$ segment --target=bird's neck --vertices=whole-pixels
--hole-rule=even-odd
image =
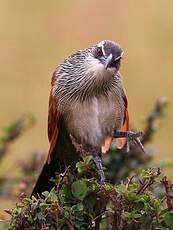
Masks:
[[[93,98],[93,97],[97,97],[101,95],[107,95],[108,91],[109,91],[116,87],[117,81],[119,81],[119,77],[115,72],[106,70],[103,66],[102,64],[98,65],[98,63],[91,63],[88,61],[86,66],[85,64],[81,66],[80,65],[80,69],[79,73],[78,71],[79,68],[73,69],[73,71],[67,72],[63,71],[63,73],[59,75],[57,83],[55,86],[55,94],[58,98],[59,102],[64,106],[70,104],[74,102],[84,102],[85,100],[89,100]]]
[[[115,90],[117,83],[117,77],[112,77],[112,79],[108,81],[102,80],[102,81],[95,76],[94,78],[88,80],[88,79],[83,80],[75,82],[75,78],[70,84],[61,85],[59,84],[55,91],[59,102],[62,107],[70,106],[77,102],[84,103],[82,102],[92,100],[93,97],[98,97],[103,95],[107,96],[108,95],[110,91],[115,91]]]

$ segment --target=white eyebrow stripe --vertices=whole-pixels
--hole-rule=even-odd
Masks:
[[[124,51],[122,49],[121,58],[122,58],[124,54]]]
[[[106,54],[104,48],[104,41],[102,41],[98,43],[98,47],[101,47],[104,57]]]

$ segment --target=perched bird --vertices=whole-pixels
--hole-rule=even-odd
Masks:
[[[108,151],[112,142],[113,137],[117,137],[116,142],[118,148],[122,148],[127,142],[127,138],[136,138],[140,135],[129,131],[129,119],[127,107],[128,104],[119,70],[121,61],[123,55],[123,51],[119,44],[112,42],[114,41],[104,40],[93,46],[76,52],[64,60],[64,62],[57,67],[52,78],[49,104],[48,127],[48,135],[50,146],[47,160],[35,186],[32,194],[40,193],[46,190],[50,190],[54,185],[49,179],[55,176],[55,172],[60,173],[64,172],[66,167],[70,165],[74,167],[80,156],[80,151],[78,146],[82,146],[83,150],[88,152],[92,155],[97,167],[100,177],[100,183],[103,184],[105,180],[100,154]]]

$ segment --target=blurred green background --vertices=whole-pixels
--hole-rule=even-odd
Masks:
[[[158,96],[163,95],[168,96],[171,105],[173,93],[172,87],[173,83],[172,75],[173,59],[173,1],[167,0],[148,0],[142,1],[134,0],[124,1],[109,0],[105,1],[95,0],[57,1],[59,0],[43,1],[39,0],[21,1],[0,0],[0,103],[1,107],[0,126],[3,126],[23,113],[28,111],[33,113],[37,119],[37,123],[34,128],[25,133],[20,140],[15,142],[11,151],[3,161],[0,171],[0,173],[11,174],[17,168],[14,163],[17,159],[26,159],[30,156],[23,154],[31,152],[35,149],[47,150],[48,146],[47,133],[47,115],[48,101],[51,77],[56,65],[62,61],[66,56],[79,49],[87,47],[96,43],[101,40],[106,39],[113,40],[121,44],[125,52],[121,70],[128,96],[129,102],[130,119],[139,129],[142,128],[145,116]],[[173,125],[172,120],[173,110],[170,104],[166,119],[160,124],[161,130],[157,134],[153,143],[156,149],[156,155],[157,159],[171,159],[172,155],[172,136]]]

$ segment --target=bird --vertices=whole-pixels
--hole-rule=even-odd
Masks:
[[[116,137],[116,142],[117,148],[121,149],[128,144],[128,139],[134,139],[139,142],[138,138],[140,134],[129,131],[129,125],[128,102],[121,75],[119,71],[124,52],[120,45],[110,40],[103,40],[88,48],[82,49],[75,52],[58,65],[53,74],[51,84],[48,113],[48,137],[50,145],[47,159],[33,190],[32,195],[40,194],[44,191],[50,191],[54,184],[50,179],[57,173],[63,173],[68,166],[75,167],[76,162],[80,159],[81,152],[79,146],[85,151],[91,153],[100,177],[100,184],[105,184],[105,179],[101,155],[108,152],[114,137]]]

